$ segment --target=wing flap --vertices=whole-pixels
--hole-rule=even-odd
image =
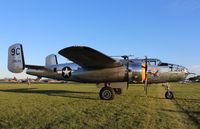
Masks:
[[[88,69],[92,69],[109,68],[122,66],[122,63],[117,61],[114,59],[98,51],[88,47],[84,46],[74,46],[66,48],[65,48],[59,51],[59,54],[79,65],[83,67],[84,68]]]

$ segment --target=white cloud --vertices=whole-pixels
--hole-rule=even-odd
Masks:
[[[194,66],[190,66],[189,69],[190,72],[195,73],[198,75],[200,75],[200,65],[192,65]]]

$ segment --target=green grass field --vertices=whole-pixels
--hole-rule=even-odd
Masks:
[[[127,128],[146,129],[200,129],[200,84],[170,84],[176,98],[173,100],[166,100],[164,97],[165,89],[159,85],[150,85],[149,90],[148,97],[145,96],[142,85],[131,85],[129,90],[124,90],[123,95],[117,96],[111,101],[101,101],[98,94],[100,89],[97,89],[95,85],[91,84],[33,84],[29,90],[26,84],[0,84],[0,129],[6,128],[21,129],[19,128],[27,129],[31,128],[46,129],[54,129],[63,128],[68,129],[72,128],[99,129],[97,128],[106,129],[123,129]]]

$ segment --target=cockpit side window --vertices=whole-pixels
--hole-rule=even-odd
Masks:
[[[169,66],[169,64],[167,63],[160,63],[159,66]]]
[[[179,72],[184,70],[185,68],[182,66],[177,65],[173,64],[169,64],[169,67],[170,71]]]
[[[158,65],[162,62],[160,60],[156,60],[156,65]]]
[[[155,65],[156,65],[156,61],[148,61],[148,65],[152,66]]]

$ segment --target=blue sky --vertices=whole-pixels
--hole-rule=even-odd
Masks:
[[[199,57],[200,39],[200,0],[156,0],[152,1],[138,0],[59,0],[0,0],[0,74],[0,78],[16,76],[19,77],[25,77],[28,75],[22,74],[16,75],[7,71],[7,50],[10,45],[17,42],[22,43],[24,48],[25,58],[27,64],[45,65],[44,64],[45,57],[49,54],[56,53],[62,48],[74,45],[84,45],[92,47],[109,55],[115,55],[132,54],[136,57],[142,57],[146,56],[158,58],[164,61],[183,65],[188,67],[193,71],[200,73],[200,61]],[[60,63],[67,61],[60,56],[58,58]]]

